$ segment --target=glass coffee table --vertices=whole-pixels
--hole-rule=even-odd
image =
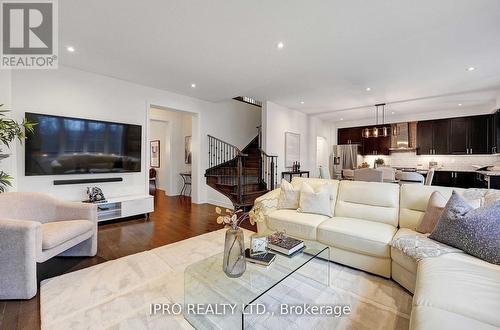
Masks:
[[[330,251],[329,247],[318,242],[310,241],[304,241],[305,249],[291,257],[276,253],[276,258],[272,264],[267,267],[247,262],[245,274],[238,278],[229,278],[224,274],[222,264],[223,254],[217,254],[187,267],[184,276],[184,317],[195,329],[228,329],[261,328],[257,325],[276,315],[279,307],[283,304],[314,303],[307,300],[307,296],[315,292],[320,292],[330,284]]]

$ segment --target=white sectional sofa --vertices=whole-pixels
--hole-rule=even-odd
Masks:
[[[454,188],[409,184],[400,186],[396,184],[300,178],[292,179],[292,184],[296,189],[305,181],[314,187],[327,183],[332,185],[331,207],[334,217],[303,213],[293,210],[278,210],[275,203],[267,203],[266,214],[266,220],[258,225],[258,232],[263,233],[283,231],[292,236],[309,240],[316,240],[331,247],[331,260],[349,266],[392,279],[414,294],[410,328],[415,329],[493,329],[500,327],[500,267],[465,254],[447,254],[439,257],[423,259],[419,264],[390,246],[390,242],[396,237],[407,234],[417,234],[415,230],[424,215],[430,195],[438,189],[448,199]],[[258,198],[256,203],[268,200],[276,200],[281,192],[278,188]],[[454,189],[463,194],[463,189]]]

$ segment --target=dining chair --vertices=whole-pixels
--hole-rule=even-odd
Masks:
[[[384,167],[379,167],[375,170],[381,171],[383,174],[383,181],[386,182],[394,182],[395,180],[395,175],[396,171],[394,168],[386,166],[382,166]]]
[[[427,175],[425,179],[425,183],[423,184],[428,185],[432,185],[433,178],[434,176],[435,170],[436,169],[432,168],[427,172]]]
[[[401,183],[410,183],[423,184],[425,180],[423,175],[419,174],[421,173],[413,172],[402,172],[401,175],[401,177],[399,181]]]
[[[358,181],[377,182],[383,182],[383,172],[375,169],[368,168],[364,168],[362,169],[358,169],[354,170],[354,181]]]

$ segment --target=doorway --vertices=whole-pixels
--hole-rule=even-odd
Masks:
[[[316,147],[316,169],[317,175],[319,178],[320,174],[319,168],[322,167],[328,170],[329,169],[328,148],[327,141],[325,137],[321,136],[317,136]]]
[[[198,158],[193,149],[193,126],[195,122],[196,115],[189,112],[155,106],[150,106],[149,113],[149,135],[148,139],[149,149],[148,168],[153,175],[156,174],[156,178],[153,181],[159,193],[163,193],[167,196],[180,196],[190,197],[195,194],[196,185],[193,182],[193,173],[194,163],[198,162]],[[150,184],[150,188],[154,185]]]

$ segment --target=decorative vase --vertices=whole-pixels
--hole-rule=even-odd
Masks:
[[[246,268],[244,238],[243,230],[238,227],[231,227],[226,231],[225,238],[225,243],[223,261],[223,270],[228,277],[235,278],[240,277],[245,272]]]

